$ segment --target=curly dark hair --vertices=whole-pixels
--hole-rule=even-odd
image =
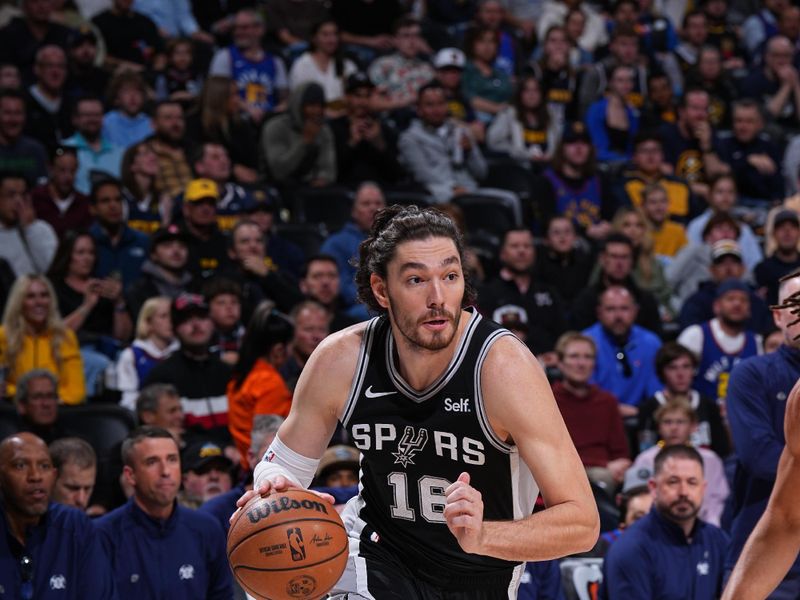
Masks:
[[[394,256],[397,246],[403,242],[440,237],[449,238],[455,243],[461,263],[464,264],[464,245],[463,238],[456,225],[450,217],[437,209],[429,208],[421,209],[415,205],[406,206],[394,205],[383,209],[377,213],[368,237],[359,245],[359,257],[355,279],[358,297],[370,310],[383,314],[387,311],[376,300],[371,289],[370,278],[373,273],[385,279],[387,275],[388,264]],[[462,308],[471,305],[475,299],[475,290],[464,268],[465,293],[462,302]]]

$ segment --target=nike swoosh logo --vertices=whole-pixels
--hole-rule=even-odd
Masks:
[[[384,392],[372,392],[372,386],[369,386],[365,392],[366,398],[376,398],[389,395],[396,394],[396,391]]]

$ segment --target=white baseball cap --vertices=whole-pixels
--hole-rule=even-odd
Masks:
[[[443,48],[437,53],[434,59],[434,65],[436,69],[451,67],[453,68],[464,69],[466,62],[466,58],[464,53],[459,48]]]

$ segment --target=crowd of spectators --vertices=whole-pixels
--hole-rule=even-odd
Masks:
[[[516,333],[545,369],[600,506],[611,512],[593,556],[606,557],[603,592],[611,597],[684,597],[714,598],[769,495],[783,438],[781,408],[794,380],[768,375],[781,364],[794,374],[800,361],[791,322],[769,308],[800,288],[800,137],[800,9],[786,0],[616,1],[596,0],[24,0],[0,3],[0,396],[21,433],[0,443],[0,489],[11,567],[2,569],[0,587],[13,597],[50,598],[45,590],[65,590],[82,599],[155,595],[228,599],[234,592],[223,550],[227,517],[291,404],[294,387],[310,355],[326,336],[372,316],[356,298],[354,258],[380,208],[395,202],[436,206],[454,219],[467,240],[465,270],[478,287],[477,310]],[[73,405],[119,405],[142,427],[101,457],[61,415]],[[358,456],[346,431],[337,431],[314,484],[351,496]],[[520,598],[559,597],[546,565],[529,567]],[[685,480],[692,490],[675,498],[667,478]],[[683,555],[641,549],[686,546]],[[30,465],[28,484],[14,470]],[[100,519],[93,524],[63,504]]]

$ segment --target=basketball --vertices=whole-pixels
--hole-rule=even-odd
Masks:
[[[348,538],[343,524],[333,505],[309,491],[293,489],[271,494],[265,498],[257,497],[248,502],[230,527],[227,543],[227,552],[230,565],[235,577],[245,591],[255,598],[267,600],[298,599],[317,599],[323,597],[339,579],[344,570],[348,555]]]

